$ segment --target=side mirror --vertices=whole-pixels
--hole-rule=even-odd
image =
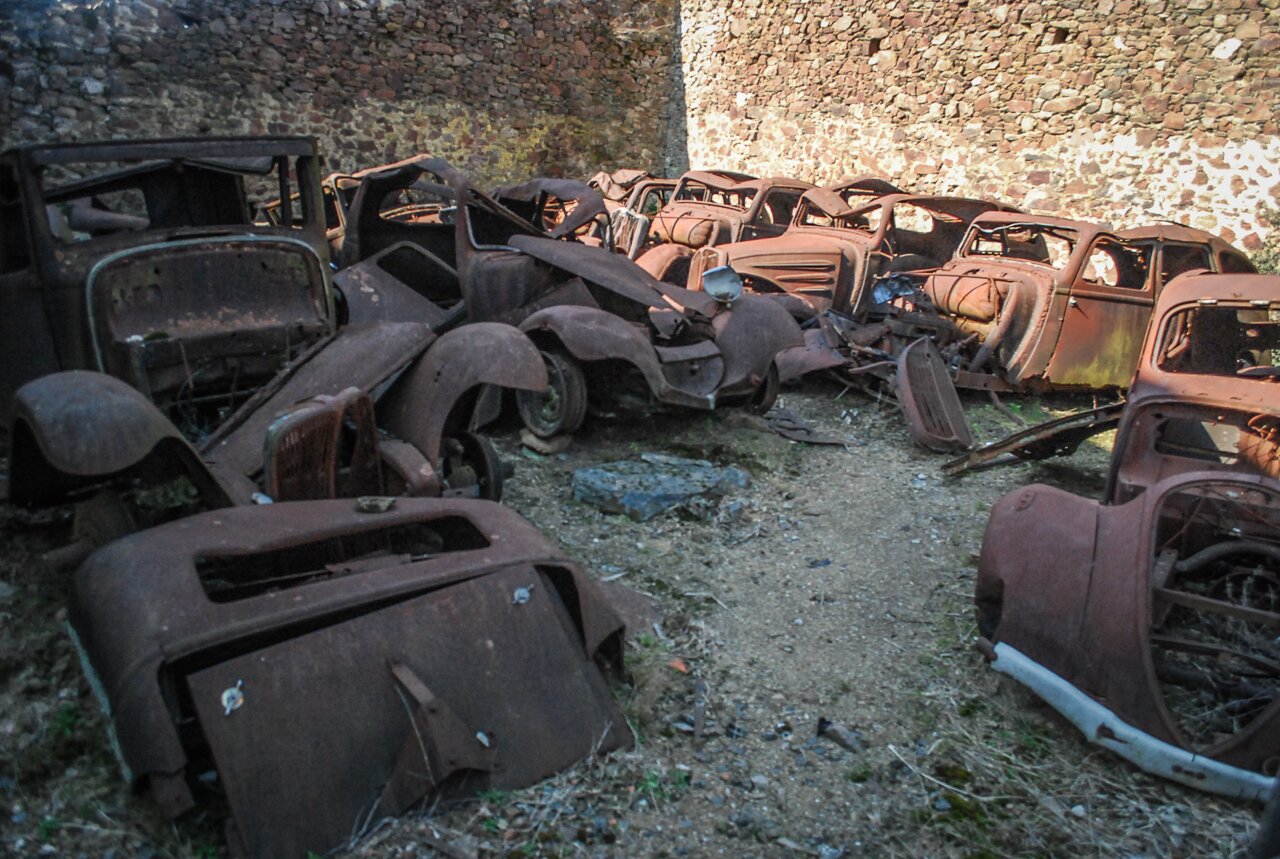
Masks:
[[[707,270],[702,274],[701,281],[702,289],[715,300],[726,305],[731,304],[741,296],[743,289],[743,283],[737,272],[730,265],[722,265]]]

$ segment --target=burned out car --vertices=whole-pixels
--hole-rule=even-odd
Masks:
[[[994,506],[984,539],[975,594],[983,648],[993,667],[1025,684],[1096,741],[1155,774],[1224,795],[1266,799],[1280,771],[1280,430],[1280,277],[1191,273],[1173,280],[1160,297],[1117,435],[1106,498],[1100,503],[1040,484],[1013,491]]]
[[[695,249],[779,235],[788,228],[800,198],[813,185],[803,181],[782,177],[756,178],[726,171],[690,171],[681,176],[667,204],[651,220],[645,242],[646,248],[636,257],[640,265],[656,277],[671,283],[684,284],[688,277],[689,258]]]
[[[494,324],[475,325],[437,337],[421,322],[347,326],[301,355],[207,435],[189,438],[137,389],[109,375],[81,370],[51,374],[24,385],[13,398],[8,495],[17,505],[34,506],[76,503],[74,542],[55,559],[70,566],[93,548],[128,533],[203,510],[280,501],[368,495],[460,495],[498,499],[507,471],[487,440],[471,430],[475,404],[486,384],[544,390],[547,376],[534,343],[510,326]]]
[[[0,303],[0,401],[7,407],[14,392],[27,381],[62,370],[95,370],[128,380],[184,428],[196,432],[215,424],[294,358],[334,331],[333,300],[321,214],[318,155],[310,138],[233,138],[25,146],[0,154]],[[254,224],[255,200],[285,199],[274,225]]]
[[[228,841],[234,856],[289,859],[325,854],[363,833],[366,822],[404,813],[424,801],[472,798],[477,791],[523,788],[587,757],[631,744],[631,734],[607,682],[622,671],[623,620],[604,591],[518,515],[494,503],[453,499],[399,499],[392,508],[372,513],[347,500],[298,502],[209,512],[126,537],[94,553],[74,576],[68,626],[106,711],[124,777],[173,818],[199,805],[229,807]]]
[[[17,349],[0,370],[8,395],[11,499],[26,505],[127,495],[130,505],[83,507],[99,525],[84,546],[172,515],[266,498],[319,497],[369,490],[432,494],[459,491],[497,497],[503,472],[487,441],[471,433],[468,411],[483,385],[546,386],[536,348],[511,326],[492,325],[442,339],[423,322],[389,318],[340,328],[336,325],[313,142],[304,138],[244,138],[27,147],[7,154],[3,163],[20,185],[6,210],[6,240],[26,266],[0,280],[10,331],[4,348]],[[273,226],[252,222],[254,194],[286,200]],[[363,306],[370,298],[360,293],[343,305]]]
[[[998,203],[976,199],[905,194],[883,180],[864,178],[834,186],[809,190],[800,200],[789,228],[777,237],[736,243],[699,252],[693,259],[689,276],[693,284],[707,268],[730,264],[743,278],[747,288],[755,292],[794,296],[815,311],[831,310],[862,322],[877,303],[873,288],[881,277],[897,272],[935,268],[948,260],[955,252],[972,220],[983,213],[1008,209]]]
[[[922,289],[935,308],[965,334],[976,335],[979,347],[962,366],[958,384],[982,387],[1012,387],[1028,389],[1124,387],[1130,382],[1156,298],[1169,280],[1184,272],[1201,269],[1217,272],[1252,272],[1248,258],[1221,239],[1193,228],[1164,224],[1117,232],[1104,225],[1051,217],[994,212],[975,219],[954,259],[930,274]]]
[[[658,281],[625,257],[575,241],[572,233],[604,210],[600,195],[581,193],[578,205],[558,230],[550,233],[536,213],[518,214],[470,186],[464,176],[439,159],[413,158],[364,179],[355,199],[347,247],[364,261],[337,274],[346,295],[400,296],[378,301],[380,307],[403,301],[437,329],[491,320],[516,325],[541,348],[549,376],[548,393],[519,393],[516,406],[530,430],[544,436],[573,432],[583,421],[590,401],[607,410],[643,402],[704,409],[728,405],[770,406],[777,391],[776,355],[802,344],[801,331],[785,310],[768,300],[728,294],[725,300]],[[377,204],[389,194],[425,178],[450,187],[448,199],[460,202],[447,219],[386,216]]]

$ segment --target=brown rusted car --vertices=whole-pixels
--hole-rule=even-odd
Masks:
[[[334,332],[332,300],[319,199],[319,160],[310,138],[242,138],[25,146],[0,154],[0,303],[0,400],[7,409],[12,394],[25,382],[60,370],[93,369],[127,379],[179,422],[194,427],[214,424],[305,349]],[[255,201],[273,196],[288,200],[272,226],[253,223]]]
[[[607,685],[622,669],[623,621],[605,591],[528,523],[499,504],[457,499],[399,499],[391,509],[373,513],[349,500],[309,501],[209,512],[126,537],[94,553],[75,574],[69,617],[72,636],[110,720],[114,748],[127,782],[149,793],[165,814],[173,818],[199,805],[230,809],[227,837],[233,855],[271,859],[300,859],[333,851],[363,833],[369,821],[403,813],[422,802],[468,798],[483,790],[511,790],[532,784],[585,758],[631,744],[631,732]]]
[[[776,355],[802,344],[801,331],[786,311],[773,302],[753,296],[723,299],[657,281],[628,258],[573,240],[574,232],[603,212],[603,201],[595,191],[562,187],[556,196],[578,200],[574,210],[550,233],[536,206],[520,215],[470,186],[466,178],[442,160],[419,157],[401,162],[365,177],[353,203],[344,252],[364,261],[337,274],[346,295],[376,296],[386,285],[409,284],[415,292],[416,313],[438,330],[484,320],[516,324],[541,348],[550,380],[547,394],[519,393],[516,406],[531,431],[546,436],[572,432],[583,422],[590,402],[609,412],[643,402],[703,409],[739,404],[767,410],[777,395]],[[385,215],[377,204],[388,195],[424,179],[450,187],[448,199],[463,202],[441,216],[434,210],[425,217]]]
[[[778,237],[739,242],[698,252],[692,261],[689,277],[691,285],[709,268],[729,264],[741,275],[747,288],[756,292],[792,296],[806,303],[811,312],[830,310],[863,322],[878,301],[873,288],[879,278],[896,272],[935,268],[953,256],[971,221],[980,214],[1008,209],[997,203],[976,199],[914,195],[901,192],[883,180],[865,177],[844,184],[808,190],[799,201],[789,228]]]
[[[469,410],[484,384],[546,387],[533,343],[511,326],[491,325],[441,339],[422,322],[388,319],[336,328],[313,140],[302,138],[244,138],[26,147],[0,158],[0,174],[16,181],[5,209],[7,261],[21,264],[0,278],[9,353],[0,369],[6,411],[11,418],[9,495],[21,504],[46,504],[102,496],[126,499],[102,515],[101,504],[82,508],[99,533],[84,545],[193,509],[248,502],[259,494],[278,499],[372,490],[433,494],[458,490],[496,498],[503,471],[487,442],[469,431]],[[253,222],[253,195],[283,198],[275,226]],[[362,307],[376,297],[359,292],[343,304]],[[352,458],[369,454],[353,475]]]
[[[696,249],[779,235],[787,230],[802,194],[814,187],[808,182],[782,177],[758,178],[726,171],[690,171],[681,176],[668,203],[652,218],[644,243],[645,247],[636,258],[639,264],[656,277],[671,283],[684,284],[688,278],[688,267],[691,254]]]
[[[975,219],[955,256],[927,277],[922,290],[936,309],[966,335],[976,335],[979,347],[966,356],[956,383],[962,386],[1027,389],[1124,387],[1130,382],[1156,297],[1167,282],[1183,272],[1200,269],[1216,272],[1251,272],[1253,268],[1245,255],[1214,235],[1182,226],[1163,224],[1116,232],[1104,225],[1045,216],[992,212]]]
[[[1153,773],[1216,793],[1266,799],[1280,769],[1280,442],[1280,276],[1188,274],[1175,279],[1161,294],[1116,439],[1108,488],[1101,504],[1042,484],[1018,489],[994,505],[983,544],[975,596],[983,648],[994,667],[1027,685],[1096,741]]]

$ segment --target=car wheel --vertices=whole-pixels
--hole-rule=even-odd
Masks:
[[[501,500],[505,480],[508,476],[507,467],[487,439],[475,433],[464,432],[445,441],[441,448],[446,452],[443,460],[445,484],[449,487],[446,494],[456,493],[493,501]]]
[[[581,367],[576,360],[561,349],[554,348],[541,351],[548,375],[548,388],[545,392],[517,391],[516,398],[518,412],[525,426],[538,437],[547,438],[575,432],[584,422],[588,402],[586,381]]]

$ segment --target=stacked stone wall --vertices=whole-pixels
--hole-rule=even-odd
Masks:
[[[653,165],[661,158],[675,47],[675,14],[670,0],[473,0],[450,2],[383,0],[6,0],[0,3],[0,144],[37,141],[218,134],[295,133],[318,135],[332,168],[349,170],[424,151],[449,158],[484,182],[506,181],[543,173],[587,176],[602,164]]]
[[[789,175],[825,183],[870,172],[912,189],[993,197],[1035,211],[1130,225],[1165,218],[1212,230],[1252,250],[1264,241],[1280,204],[1280,0],[1065,0],[1037,3],[982,0],[886,0],[850,3],[791,0],[682,0],[682,45],[689,162],[695,167],[728,166],[756,173]]]

